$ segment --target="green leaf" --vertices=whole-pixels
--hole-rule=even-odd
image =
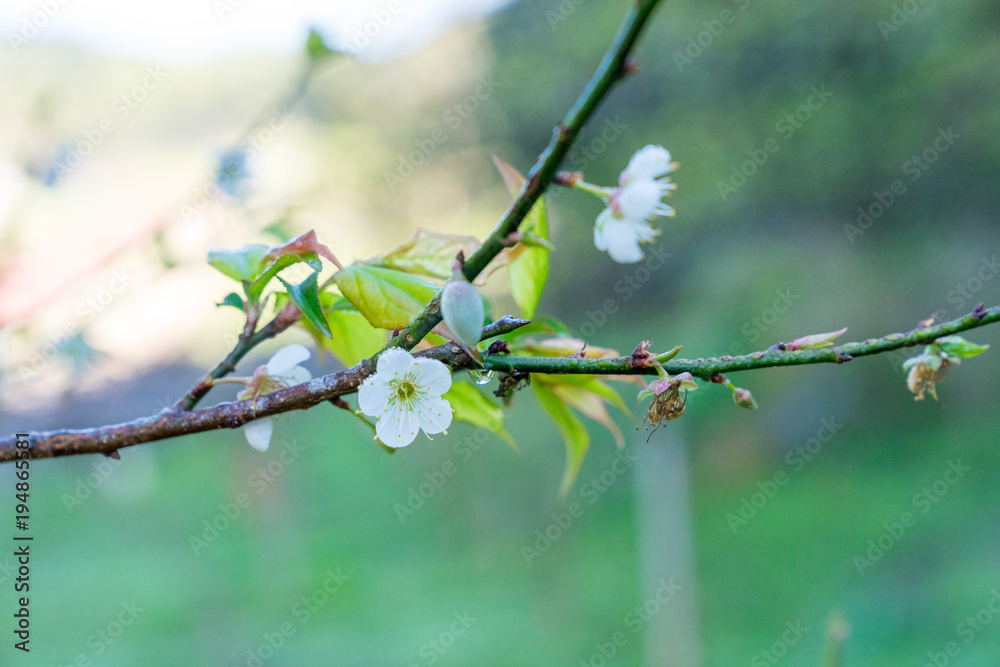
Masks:
[[[363,359],[370,358],[386,344],[388,336],[384,329],[375,328],[358,311],[334,310],[325,314],[331,331],[331,336],[321,340],[323,346],[335,356],[340,362],[349,368]]]
[[[267,267],[256,279],[245,288],[248,298],[253,302],[258,302],[264,290],[274,277],[282,270],[300,261],[300,258],[290,255],[285,255],[267,264],[266,259],[264,263]]]
[[[286,242],[271,246],[261,262],[267,267],[253,282],[247,290],[248,298],[256,302],[270,281],[282,270],[298,262],[304,262],[316,272],[322,271],[322,263],[319,257],[324,257],[341,269],[340,264],[328,247],[318,242],[313,229]]]
[[[387,329],[406,326],[419,315],[438,290],[436,285],[408,273],[381,267],[353,265],[339,272],[333,278],[342,295],[355,306],[373,326]]]
[[[208,253],[208,263],[225,275],[239,281],[251,281],[263,270],[262,261],[268,251],[268,246],[261,244],[252,244],[233,249],[210,249]]]
[[[577,410],[589,418],[602,424],[611,432],[619,448],[624,447],[624,436],[608,413],[605,402],[610,403],[622,410],[625,414],[630,415],[626,405],[617,392],[612,389],[601,379],[595,376],[579,375],[575,376],[561,375],[533,374],[535,382],[544,385],[560,398],[567,405]]]
[[[533,241],[528,245],[522,244],[513,249],[507,268],[508,283],[513,297],[525,318],[532,319],[549,275],[550,249],[543,246],[550,241],[546,208],[544,198],[540,196],[518,229]],[[494,161],[506,184],[511,196],[516,196],[523,185],[525,179],[519,172],[506,162],[494,156]]]
[[[286,288],[288,293],[311,325],[328,337],[332,337],[332,333],[328,324],[320,303],[318,287],[318,273],[313,273],[298,285],[292,285],[280,277],[278,278]]]
[[[219,307],[228,306],[235,308],[241,311],[244,311],[244,301],[237,293],[233,292],[226,296],[221,303],[217,304]]]
[[[487,429],[505,440],[514,450],[518,449],[513,439],[503,426],[505,412],[503,408],[492,401],[473,385],[467,382],[459,381],[453,383],[451,388],[443,397],[448,400],[455,412],[453,419],[466,422],[478,427]]]
[[[313,229],[285,242],[271,246],[263,261],[275,261],[285,257],[294,257],[298,261],[305,261],[314,271],[321,271],[323,266],[318,257],[324,257],[340,269],[340,263],[326,245],[319,242]]]
[[[582,423],[569,409],[557,395],[541,383],[536,382],[532,384],[543,408],[549,413],[563,437],[567,451],[566,465],[560,487],[560,496],[565,497],[574,482],[589,446],[589,435]]]
[[[569,377],[573,377],[577,381],[573,383],[585,390],[595,394],[618,408],[627,415],[632,416],[626,404],[618,393],[613,389],[601,378],[596,376],[581,375],[579,376],[561,376],[562,378]]]
[[[937,346],[943,352],[950,357],[968,358],[976,356],[987,351],[990,345],[981,345],[970,342],[960,336],[954,335],[937,338],[933,344]]]
[[[311,29],[305,47],[306,54],[310,61],[317,61],[329,56],[337,53],[326,45],[321,35],[315,29]]]
[[[481,245],[475,237],[434,232],[420,228],[408,242],[385,255],[372,260],[371,264],[435,278],[446,279],[452,275],[452,263],[461,250],[467,258]]]
[[[507,266],[508,283],[513,297],[524,317],[529,319],[533,317],[546,283],[549,272],[550,250],[544,247],[523,245],[513,250],[513,258]],[[544,200],[538,199],[521,226],[543,238],[548,238],[548,226]]]
[[[329,292],[320,292],[320,302],[332,335],[328,338],[306,320],[300,319],[299,324],[311,334],[319,347],[327,351],[346,367],[352,366],[363,359],[369,358],[385,346],[388,336],[385,330],[373,327],[353,306],[339,295]],[[289,298],[282,292],[275,295],[278,297]]]

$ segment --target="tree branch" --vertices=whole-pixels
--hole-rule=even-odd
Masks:
[[[173,437],[224,428],[237,428],[255,419],[294,410],[302,410],[356,391],[369,372],[363,361],[349,369],[317,378],[307,383],[262,396],[254,401],[227,402],[206,409],[184,412],[166,410],[156,415],[121,424],[88,429],[50,431],[30,434],[30,458],[56,457],[99,452],[111,456],[120,448]],[[663,364],[667,371],[674,374],[686,371],[706,379],[714,374],[778,366],[823,363],[842,363],[855,357],[876,354],[900,348],[928,344],[940,337],[965,331],[1000,321],[1000,306],[984,309],[980,306],[968,315],[938,325],[826,349],[783,351],[777,347],[741,356],[690,360],[674,359]],[[600,359],[579,359],[564,357],[520,357],[483,354],[483,364],[488,370],[529,372],[620,375],[657,373],[654,366],[638,364],[631,356]],[[457,345],[449,343],[415,354],[444,361],[454,370],[472,367],[476,363]],[[510,318],[503,318],[484,330],[484,338],[515,329],[527,322]],[[0,462],[17,459],[16,435],[0,439]]]

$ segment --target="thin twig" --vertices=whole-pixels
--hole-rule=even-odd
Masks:
[[[232,350],[225,359],[221,362],[189,391],[173,405],[173,410],[192,410],[213,386],[212,381],[218,379],[235,371],[236,366],[243,357],[258,344],[277,335],[285,330],[297,321],[299,312],[295,304],[290,302],[285,308],[266,325],[255,332],[249,332],[245,330]]]
[[[559,167],[579,133],[614,85],[628,73],[627,63],[630,53],[660,0],[645,0],[633,3],[605,56],[587,85],[560,125],[555,128],[552,139],[529,172],[525,183],[508,210],[493,231],[464,263],[464,275],[472,282],[504,248],[507,238],[516,231],[537,201],[553,182]],[[395,347],[411,349],[425,337],[441,320],[439,291],[432,299],[420,316],[413,320],[400,336],[393,338],[386,348]],[[378,354],[369,361],[369,368],[373,368]]]

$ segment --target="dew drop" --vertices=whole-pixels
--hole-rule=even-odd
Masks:
[[[469,374],[473,382],[477,385],[482,386],[488,384],[491,380],[494,374],[494,371],[490,371],[468,370]]]

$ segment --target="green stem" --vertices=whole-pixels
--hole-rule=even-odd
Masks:
[[[572,186],[573,188],[601,198],[606,202],[611,195],[613,189],[595,185],[582,181],[578,181]]]
[[[555,128],[552,139],[529,172],[525,183],[508,210],[490,235],[464,264],[464,272],[467,279],[472,282],[504,248],[506,239],[516,231],[533,206],[553,182],[561,163],[569,151],[574,141],[597,107],[627,70],[626,65],[628,57],[660,0],[642,0],[634,2],[606,54],[587,85],[560,125]],[[422,340],[441,320],[439,291],[432,299],[423,312],[398,336],[384,348],[399,347],[409,350]],[[375,367],[377,355],[368,362],[369,371]]]
[[[739,356],[724,356],[691,360],[676,358],[662,363],[662,367],[671,375],[687,371],[706,380],[716,374],[781,366],[823,363],[843,363],[857,357],[882,353],[901,348],[928,344],[938,338],[1000,321],[1000,305],[992,308],[977,311],[944,323],[904,333],[895,333],[879,338],[820,349],[784,351],[775,346],[769,349]],[[639,364],[630,357],[593,359],[511,356],[483,354],[483,365],[488,370],[511,372],[594,374],[656,374],[656,366]]]

